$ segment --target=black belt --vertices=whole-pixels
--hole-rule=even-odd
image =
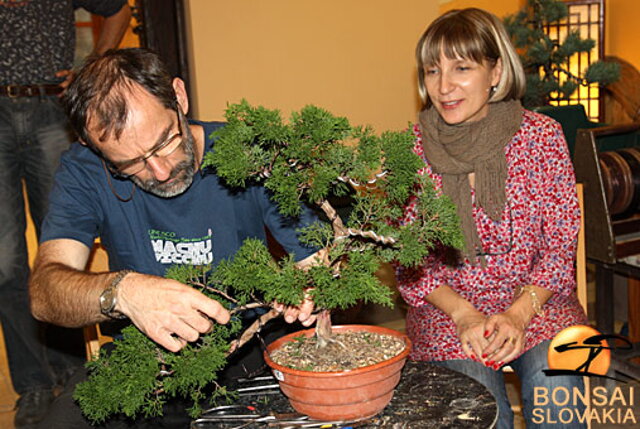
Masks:
[[[10,98],[38,96],[45,95],[59,95],[63,90],[59,85],[53,84],[43,84],[41,85],[0,85],[0,96],[5,96]]]

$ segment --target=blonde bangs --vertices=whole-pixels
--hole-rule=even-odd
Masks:
[[[459,22],[457,22],[453,25],[449,22],[441,22],[442,25],[436,25],[426,37],[422,46],[422,62],[425,67],[439,65],[441,53],[448,59],[465,59],[480,63],[487,59],[484,54],[485,50],[482,41],[480,40]],[[490,60],[495,61],[496,57]]]

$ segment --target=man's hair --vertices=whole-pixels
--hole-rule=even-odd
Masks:
[[[128,48],[130,49],[109,50],[102,55],[88,58],[69,86],[62,100],[72,125],[81,140],[96,149],[88,134],[88,121],[100,131],[99,140],[101,141],[111,135],[118,139],[122,133],[128,113],[127,94],[131,92],[136,84],[154,96],[166,107],[173,110],[177,108],[176,96],[172,84],[173,78],[157,54],[145,48]]]
[[[435,20],[427,29],[421,37],[416,48],[418,83],[419,92],[424,106],[429,107],[430,103],[424,82],[425,68],[439,64],[441,54],[450,59],[460,58],[474,61],[482,64],[485,60],[493,67],[500,58],[503,66],[499,82],[488,101],[493,102],[522,98],[525,90],[526,80],[523,68],[519,58],[502,23],[495,15],[477,8],[466,8],[447,12]]]

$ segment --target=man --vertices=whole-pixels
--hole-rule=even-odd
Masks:
[[[314,260],[314,251],[298,243],[296,229],[314,219],[308,211],[298,219],[282,218],[263,187],[251,187],[243,191],[226,189],[212,171],[199,171],[204,154],[213,147],[212,132],[224,124],[186,120],[189,104],[183,81],[170,76],[156,55],[144,49],[128,49],[109,52],[85,64],[67,90],[65,101],[71,122],[81,141],[63,155],[50,198],[50,210],[44,223],[41,242],[30,285],[33,313],[37,319],[69,327],[76,327],[126,317],[154,341],[172,351],[178,351],[210,329],[212,323],[227,323],[230,314],[216,301],[185,285],[161,277],[172,264],[214,264],[233,255],[245,239],[251,237],[265,239],[265,224],[279,242],[303,265]],[[84,271],[92,244],[97,235],[108,251],[111,272],[95,274]],[[298,308],[286,308],[285,318],[289,323],[299,319],[306,327],[313,322],[311,302]],[[56,427],[57,419],[69,414],[70,401],[63,407],[57,405],[70,398],[64,394],[56,401],[53,421],[46,421],[46,428]],[[76,422],[65,421],[60,427],[82,427]]]
[[[14,422],[17,428],[27,427],[41,419],[53,397],[53,386],[64,382],[69,367],[78,364],[83,355],[82,333],[42,326],[33,319],[29,310],[27,283],[29,272],[25,234],[25,204],[23,198],[23,182],[26,187],[31,215],[38,234],[47,208],[47,198],[61,152],[67,149],[73,138],[58,97],[68,83],[74,58],[75,38],[74,5],[105,17],[94,51],[100,53],[117,46],[128,25],[131,13],[126,0],[24,0],[18,1],[0,0],[0,142],[0,267],[0,314],[13,386],[19,396]],[[42,329],[50,343],[55,338],[55,344],[44,345]]]

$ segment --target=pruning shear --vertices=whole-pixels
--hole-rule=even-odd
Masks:
[[[244,405],[226,405],[215,407],[204,411],[201,417],[197,419],[193,422],[192,427],[198,427],[208,423],[232,423],[237,422],[242,424],[231,429],[240,429],[254,423],[268,424],[270,426],[288,426],[299,427],[303,424],[308,422],[308,416],[295,413],[290,413],[282,414],[276,413],[260,414],[255,407]]]
[[[269,384],[260,384],[242,387],[235,389],[236,393],[240,396],[265,395],[281,394],[281,392],[278,384],[273,376],[263,376],[261,377],[256,377],[248,379],[238,379],[239,385],[244,385],[257,382],[265,382]]]

